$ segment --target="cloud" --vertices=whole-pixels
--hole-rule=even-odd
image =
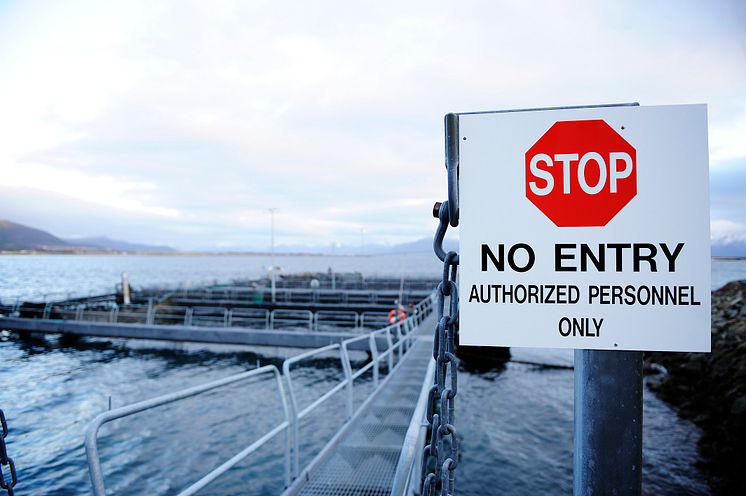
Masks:
[[[737,224],[746,224],[746,159],[725,161],[718,167],[711,169],[710,180],[711,202],[711,209],[713,218],[729,220]]]
[[[734,160],[746,158],[746,101],[737,103],[735,106],[740,108],[740,113],[725,122],[717,122],[710,127],[710,154],[712,164],[719,165]]]
[[[742,257],[746,256],[746,224],[734,222],[729,220],[721,219],[714,219],[711,223],[711,244],[713,256]]]
[[[746,242],[746,224],[739,223],[723,219],[715,219],[711,221],[711,239],[714,243],[723,244],[741,243]]]
[[[118,181],[110,176],[92,176],[74,170],[67,171],[41,164],[26,163],[22,167],[8,168],[0,179],[0,185],[11,185],[18,188],[31,188],[43,191],[54,192],[64,191],[66,195],[79,200],[128,212],[163,217],[175,217],[179,215],[179,211],[173,208],[162,207],[144,204],[130,195],[151,194],[158,187],[151,182],[143,181]]]
[[[746,157],[743,136],[746,119],[746,67],[744,61],[744,10],[737,2],[669,10],[662,5],[617,3],[481,1],[435,4],[423,1],[358,3],[342,1],[302,2],[126,2],[119,4],[79,1],[45,9],[19,4],[0,17],[0,132],[0,185],[35,197],[53,218],[60,205],[87,205],[108,211],[106,218],[81,216],[78,225],[115,238],[129,221],[147,228],[127,231],[139,242],[157,241],[186,248],[217,246],[267,246],[268,207],[279,207],[278,234],[284,243],[356,242],[363,227],[370,242],[394,243],[432,235],[431,203],[446,196],[442,143],[442,115],[448,111],[627,101],[655,104],[709,102],[712,167],[731,173],[727,164]],[[713,186],[713,209],[724,219],[737,219],[740,193]]]
[[[710,179],[711,201],[711,238],[714,254],[734,256],[746,256],[746,158],[726,161],[711,170]]]

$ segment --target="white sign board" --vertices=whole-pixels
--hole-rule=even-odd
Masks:
[[[460,279],[460,343],[464,345],[573,348],[616,350],[710,351],[710,254],[707,110],[705,105],[639,107],[629,106],[471,114],[459,115]]]

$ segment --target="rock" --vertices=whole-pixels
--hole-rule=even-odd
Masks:
[[[462,366],[469,370],[482,372],[494,369],[503,369],[511,357],[510,348],[506,347],[492,347],[470,346],[458,346],[456,349],[456,354]]]
[[[730,413],[737,416],[746,415],[746,394],[736,399],[732,404]]]
[[[713,490],[716,494],[746,494],[746,478],[743,471],[746,466],[746,373],[746,281],[735,281],[712,293],[712,353],[668,353],[658,352],[646,353],[646,361],[664,367],[667,372],[648,381],[648,387],[664,400],[675,406],[682,417],[690,419],[702,429],[703,433],[699,442],[700,455],[704,458],[703,463],[711,473]]]

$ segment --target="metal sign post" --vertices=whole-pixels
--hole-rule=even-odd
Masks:
[[[642,471],[642,352],[630,351],[611,351],[575,350],[574,391],[574,438],[573,442],[574,496],[607,495],[612,494],[634,496],[641,495]]]

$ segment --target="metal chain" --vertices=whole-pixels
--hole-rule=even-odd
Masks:
[[[458,330],[458,288],[456,283],[458,263],[458,254],[453,251],[447,253],[443,250],[442,243],[449,224],[449,205],[448,201],[435,204],[434,212],[440,220],[434,243],[435,252],[443,262],[442,279],[437,288],[437,311],[438,321],[434,337],[433,358],[437,361],[434,384],[429,391],[427,413],[431,436],[430,443],[424,447],[423,480],[422,493],[426,496],[434,496],[440,490],[440,496],[452,496],[455,491],[455,473],[459,460],[459,441],[455,423],[455,398],[457,394],[457,377],[458,363],[455,353],[456,334]]]
[[[422,493],[426,496],[434,496],[439,488],[441,496],[452,496],[455,491],[455,471],[459,462],[459,440],[455,425],[455,398],[457,394],[457,374],[458,362],[455,355],[455,344],[459,326],[457,274],[459,255],[452,251],[446,253],[442,246],[448,226],[457,227],[459,223],[459,193],[458,186],[459,164],[459,119],[457,114],[447,114],[445,118],[445,150],[448,190],[448,201],[434,204],[433,215],[440,220],[433,244],[436,255],[444,263],[442,277],[437,289],[438,298],[437,311],[438,321],[435,333],[433,356],[436,361],[436,371],[434,383],[428,395],[427,417],[430,427],[430,444],[425,446],[422,476]],[[446,315],[446,297],[448,297],[449,310]]]
[[[8,496],[14,496],[14,488],[17,483],[17,478],[15,466],[13,459],[8,456],[7,452],[5,439],[8,433],[8,428],[4,412],[0,408],[0,422],[2,429],[0,437],[0,488],[5,490]],[[5,473],[4,471],[6,466],[9,468],[10,476],[10,480],[6,482]]]

